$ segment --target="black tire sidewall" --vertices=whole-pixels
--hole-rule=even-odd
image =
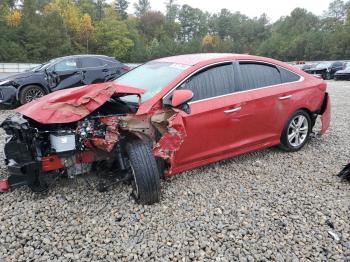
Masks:
[[[46,94],[45,90],[41,87],[37,85],[29,85],[24,87],[20,90],[19,97],[19,101],[21,105],[22,103],[22,105],[31,101],[26,101],[25,98],[26,92],[28,92],[28,90],[33,89],[39,89],[43,92],[44,96]]]
[[[312,128],[312,122],[309,113],[304,110],[298,110],[289,118],[282,132],[281,138],[281,142],[280,147],[286,151],[297,151],[301,149],[307,142],[309,139]],[[308,131],[307,136],[305,140],[302,144],[297,147],[291,145],[288,139],[288,129],[291,122],[296,116],[301,115],[302,115],[305,117],[306,117],[308,124]]]
[[[133,188],[133,196],[138,203],[143,204],[152,204],[160,201],[160,178],[158,166],[156,160],[154,156],[149,142],[135,141],[127,145],[126,149],[130,163],[133,181],[132,182],[134,188],[136,185],[138,189],[138,193],[136,196]]]

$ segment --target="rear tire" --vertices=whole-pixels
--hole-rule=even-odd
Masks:
[[[136,201],[141,204],[152,204],[160,201],[160,196],[161,192],[160,187],[160,178],[159,171],[156,160],[152,152],[151,148],[150,143],[141,141],[136,141],[127,145],[127,153],[129,158],[132,175],[133,178],[132,183],[133,190],[132,194]]]
[[[303,110],[298,110],[290,117],[285,126],[282,132],[281,137],[281,142],[279,146],[282,150],[290,152],[298,151],[305,145],[309,138],[312,128],[312,124],[311,119],[309,113]]]
[[[34,85],[29,85],[21,89],[19,96],[19,100],[22,105],[37,99],[45,95],[46,93],[40,86]]]

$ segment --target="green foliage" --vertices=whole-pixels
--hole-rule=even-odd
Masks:
[[[127,11],[129,4],[130,3],[126,0],[116,0],[115,5],[115,9],[118,15],[123,19],[127,19],[128,16]]]
[[[144,15],[149,11],[151,10],[151,6],[149,0],[138,0],[138,2],[136,3],[134,3],[135,12],[136,16],[140,17]]]
[[[122,60],[126,58],[128,53],[135,43],[130,38],[128,29],[126,23],[122,21],[116,19],[116,17],[110,16],[104,18],[96,24],[95,29],[95,53],[102,54],[116,57]]]
[[[127,14],[129,0],[117,0],[113,1],[99,0],[2,0],[0,4],[0,61],[9,62],[43,62],[52,58],[72,54],[78,54],[86,52],[113,56],[125,62],[141,62],[160,57],[187,53],[210,52],[251,53],[288,61],[297,60],[315,60],[350,59],[350,1],[334,0],[322,16],[318,17],[304,9],[297,8],[272,24],[264,13],[259,17],[250,18],[242,13],[223,9],[217,13],[211,14],[190,6],[177,4],[175,0],[166,0],[165,4],[166,12],[152,11],[149,0],[138,0],[135,4],[136,15]]]

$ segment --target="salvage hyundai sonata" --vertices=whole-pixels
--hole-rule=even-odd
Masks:
[[[89,173],[96,173],[101,180],[97,187],[101,190],[122,181],[130,181],[133,195],[138,202],[148,204],[160,201],[160,177],[171,175],[248,152],[277,145],[285,151],[297,151],[305,145],[313,129],[317,117],[321,115],[322,124],[321,135],[327,130],[330,122],[330,102],[324,81],[286,64],[272,59],[247,55],[221,54],[197,54],[177,56],[159,59],[146,63],[125,74],[113,82],[90,85],[55,92],[16,109],[17,114],[5,120],[1,125],[8,135],[4,149],[9,176],[8,180],[2,182],[3,190],[6,182],[10,189],[27,184],[33,191],[46,191],[58,178],[65,177],[71,178]]]

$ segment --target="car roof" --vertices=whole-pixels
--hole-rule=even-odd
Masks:
[[[59,60],[68,58],[72,58],[87,57],[97,57],[106,59],[111,60],[113,60],[118,61],[115,58],[104,55],[100,55],[88,54],[82,54],[78,55],[71,55],[62,57],[54,58],[54,60]]]
[[[152,61],[157,62],[165,62],[182,64],[192,66],[202,62],[208,62],[211,60],[228,58],[229,59],[240,56],[242,56],[242,55],[227,53],[199,53],[197,54],[189,54],[174,56],[162,58],[154,60]]]

